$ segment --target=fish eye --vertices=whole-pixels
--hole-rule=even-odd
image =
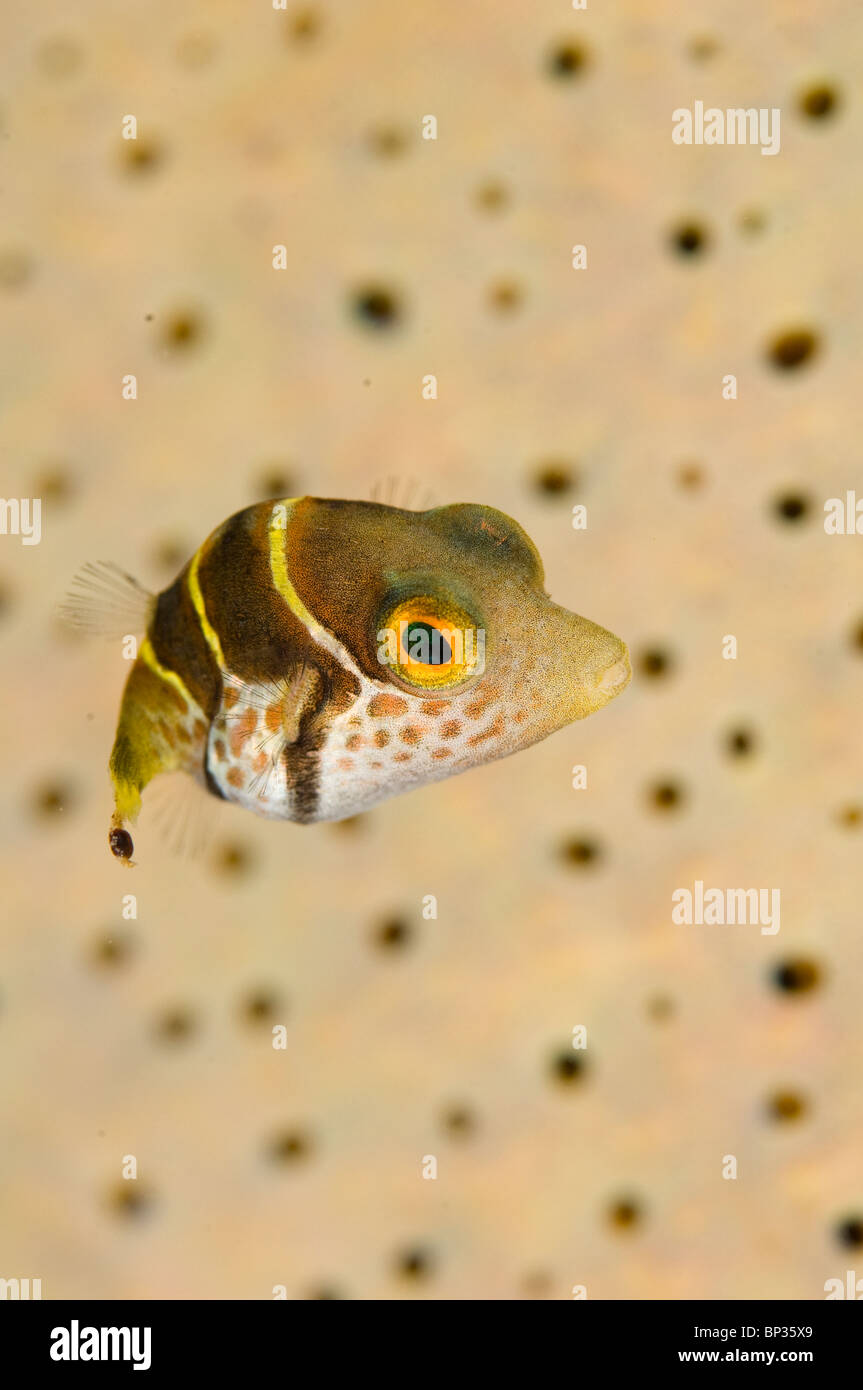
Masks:
[[[440,691],[461,687],[484,671],[485,632],[470,614],[454,601],[426,593],[387,604],[379,617],[377,635],[378,659],[397,683],[408,689]]]

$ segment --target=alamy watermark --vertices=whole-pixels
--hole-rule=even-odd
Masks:
[[[742,924],[761,925],[761,934],[777,934],[780,928],[780,889],[705,888],[702,880],[696,880],[693,890],[678,888],[672,894],[672,921],[676,924],[693,925],[727,925]]]
[[[762,155],[774,156],[780,149],[780,108],[705,108],[703,102],[695,100],[693,108],[676,108],[672,114],[672,139],[676,144],[737,145],[760,145]]]
[[[824,530],[827,535],[848,535],[863,534],[863,498],[858,500],[855,490],[847,490],[844,498],[829,498],[824,503]]]
[[[77,1319],[73,1319],[69,1327],[59,1326],[52,1328],[50,1354],[52,1361],[132,1361],[134,1371],[150,1369],[151,1364],[151,1327],[81,1326]]]
[[[844,1281],[839,1277],[827,1279],[824,1284],[825,1301],[840,1300],[863,1301],[863,1278],[858,1278],[855,1271],[847,1269]]]
[[[41,499],[18,498],[4,499],[0,498],[0,535],[18,535],[23,545],[38,545],[41,540]]]
[[[0,1300],[22,1301],[35,1300],[42,1300],[42,1278],[0,1278]]]

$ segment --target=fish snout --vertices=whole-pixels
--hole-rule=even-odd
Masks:
[[[631,678],[631,666],[628,652],[624,646],[622,655],[600,672],[596,683],[597,689],[609,700],[613,698],[628,684]]]
[[[582,719],[600,710],[625,688],[632,676],[627,645],[611,631],[570,611],[552,605],[544,614],[542,632],[546,645],[557,657],[545,667],[548,678],[545,696],[549,729],[559,728],[574,720]]]

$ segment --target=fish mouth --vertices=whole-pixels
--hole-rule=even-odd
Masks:
[[[629,682],[631,678],[631,666],[628,652],[624,647],[623,654],[601,672],[596,682],[596,688],[608,701],[617,695]]]

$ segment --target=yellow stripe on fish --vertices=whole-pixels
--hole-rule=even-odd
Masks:
[[[210,623],[208,617],[198,578],[198,569],[201,557],[201,550],[198,550],[188,566],[187,583],[190,595],[202,630],[220,668],[225,669],[225,663],[219,638],[217,633]]]
[[[157,659],[149,638],[145,638],[140,647],[138,654],[140,658],[154,673],[174,687],[189,706],[192,702],[192,698],[185,684],[176,672],[164,667]]]

